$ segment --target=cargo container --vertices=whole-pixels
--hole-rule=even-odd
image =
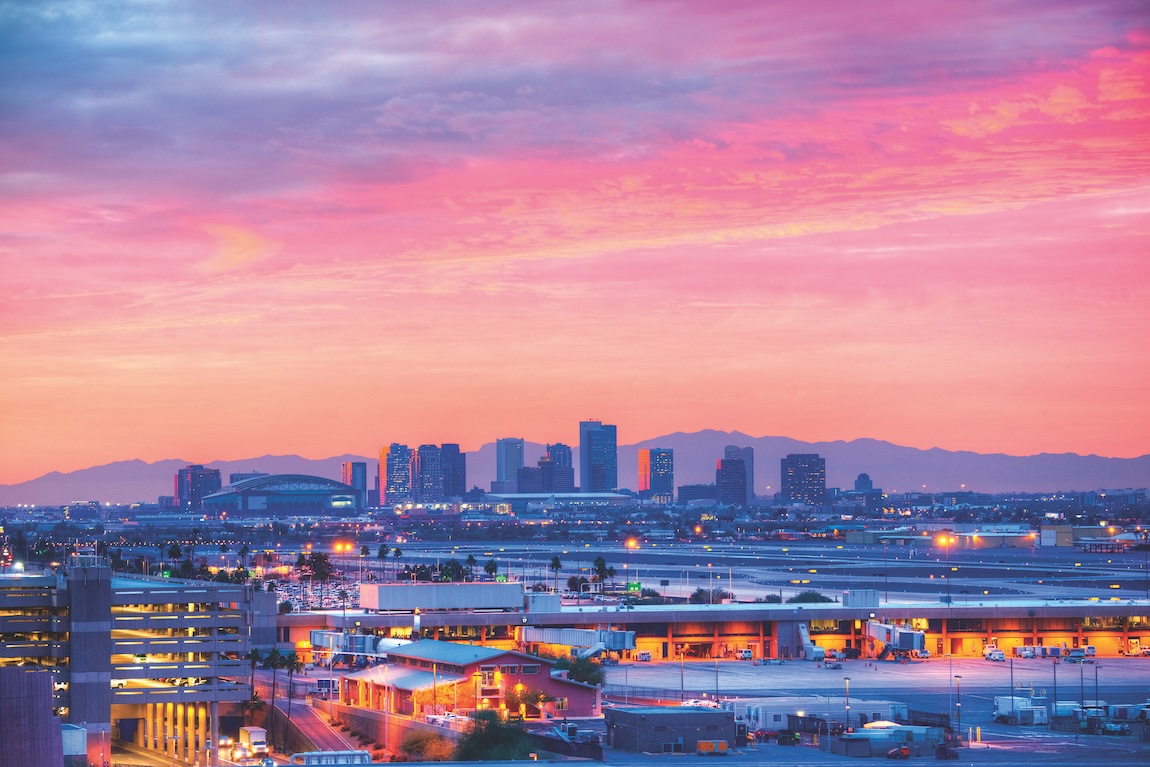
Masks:
[[[696,753],[702,755],[727,755],[728,743],[724,740],[699,740],[696,744]]]

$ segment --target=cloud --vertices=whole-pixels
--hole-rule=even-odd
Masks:
[[[198,268],[209,273],[218,273],[234,271],[245,267],[252,263],[271,257],[280,249],[280,244],[266,239],[254,232],[235,226],[216,224],[203,224],[202,229],[215,237],[217,244],[216,250],[210,258],[198,264]]]

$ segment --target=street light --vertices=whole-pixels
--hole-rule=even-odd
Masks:
[[[956,684],[957,686],[956,715],[957,729],[961,740],[961,683],[962,675],[955,675]]]
[[[846,730],[850,732],[850,715],[849,692],[850,677],[844,677],[845,691],[845,718]]]

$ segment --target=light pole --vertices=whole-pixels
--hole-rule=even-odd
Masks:
[[[681,703],[685,698],[685,684],[684,680],[685,676],[685,646],[680,645],[679,652],[680,650],[680,673],[681,693],[680,697]]]
[[[849,691],[850,677],[844,677],[845,691],[845,721],[846,731],[850,733],[850,714]]]
[[[713,606],[713,576],[712,563],[708,563],[709,587],[709,604]]]
[[[889,591],[888,550],[888,541],[884,539],[883,541],[884,559],[884,602],[889,602]]]
[[[1058,662],[1057,658],[1052,658],[1053,678],[1053,704],[1050,719],[1050,725],[1052,728],[1053,720],[1057,712],[1057,703],[1058,699],[1057,692],[1057,668]]]
[[[956,718],[957,728],[960,740],[962,735],[961,728],[961,675],[955,675],[957,694],[956,705],[955,709],[956,713]]]

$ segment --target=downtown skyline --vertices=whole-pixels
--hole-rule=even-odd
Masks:
[[[918,3],[586,3],[398,4],[252,5],[98,6],[58,2],[6,6],[2,19],[0,271],[5,275],[0,307],[0,485],[127,459],[211,461],[272,453],[374,455],[385,442],[458,444],[467,452],[503,435],[578,445],[580,420],[618,424],[620,445],[678,430],[723,429],[817,441],[873,438],[913,447],[1024,455],[1070,452],[1127,458],[1150,453],[1150,242],[1150,22],[1139,2],[1015,2],[937,6]]]

